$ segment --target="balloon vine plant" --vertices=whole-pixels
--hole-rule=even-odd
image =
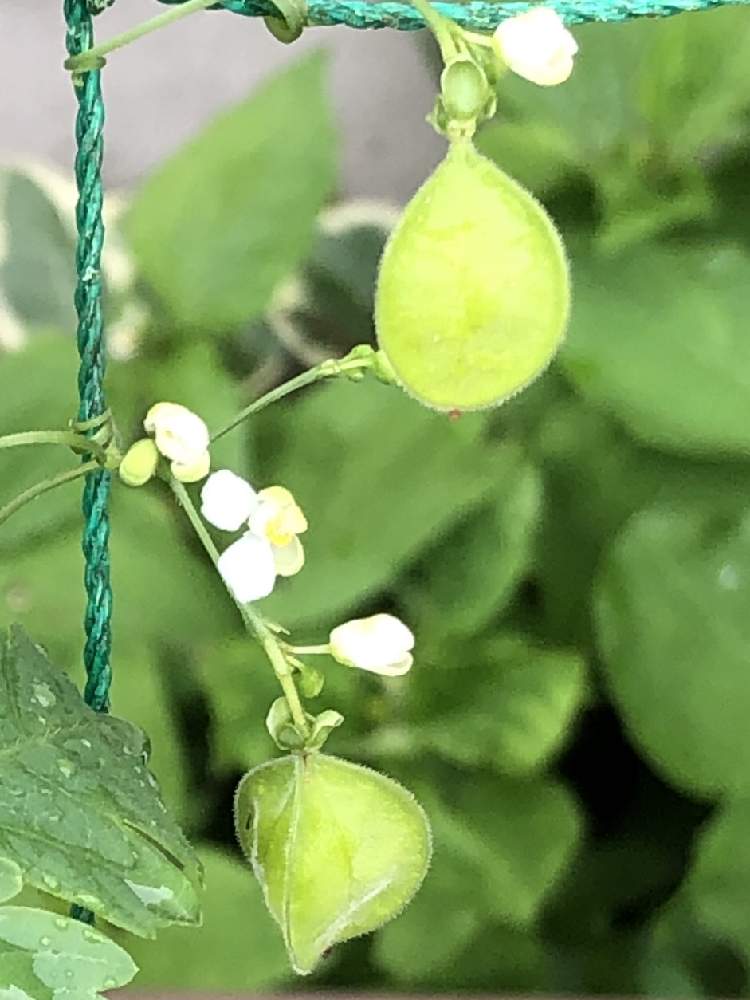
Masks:
[[[333,707],[313,715],[306,702],[324,688],[326,657],[343,666],[398,678],[413,666],[414,637],[407,625],[387,613],[337,624],[319,645],[298,645],[283,625],[267,619],[261,601],[304,567],[305,515],[299,501],[282,484],[251,484],[228,469],[212,469],[213,442],[292,393],[326,379],[374,377],[409,393],[422,404],[447,412],[494,407],[524,388],[545,369],[564,336],[569,314],[569,275],[563,244],[550,218],[527,191],[478,153],[472,142],[477,126],[495,113],[497,80],[510,70],[539,86],[563,84],[573,69],[576,45],[555,8],[510,4],[430,5],[427,0],[369,5],[324,2],[225,0],[221,5],[241,13],[262,14],[277,38],[292,41],[309,22],[428,26],[438,43],[444,66],[430,123],[449,141],[447,155],[409,203],[383,250],[374,313],[379,346],[359,345],[343,358],[327,360],[261,396],[223,426],[210,431],[200,416],[174,401],[155,402],[144,418],[144,437],[123,446],[105,399],[100,260],[103,241],[101,169],[103,109],[99,76],[107,54],[171,22],[214,5],[216,0],[187,0],[106,43],[94,46],[92,18],[113,0],[65,0],[69,68],[78,101],[76,174],[79,186],[77,284],[80,410],[68,427],[0,436],[0,448],[64,445],[80,457],[77,465],[24,491],[0,510],[0,525],[37,496],[73,480],[84,479],[87,704],[20,627],[10,627],[0,641],[0,751],[4,768],[0,792],[0,901],[12,900],[26,884],[74,905],[71,917],[24,905],[0,906],[0,997],[83,998],[128,982],[136,970],[126,953],[92,925],[95,916],[145,937],[172,923],[197,923],[200,866],[179,828],[167,814],[147,765],[147,743],[135,727],[108,715],[110,678],[109,494],[114,481],[133,489],[166,483],[227,590],[251,639],[261,646],[280,687],[265,724],[282,754],[245,775],[236,794],[235,829],[281,932],[294,970],[308,974],[332,945],[376,929],[399,913],[418,890],[430,861],[431,837],[427,816],[409,792],[391,778],[321,752],[330,733],[345,720]],[[560,7],[568,20],[611,19],[704,6],[701,0],[633,6],[603,2]]]

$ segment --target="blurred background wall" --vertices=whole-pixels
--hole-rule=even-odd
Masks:
[[[185,141],[223,107],[243,98],[261,79],[308,48],[323,47],[332,55],[331,94],[344,142],[340,177],[344,194],[405,200],[439,158],[442,143],[423,120],[433,101],[433,85],[413,36],[390,32],[353,32],[343,28],[309,30],[295,47],[285,47],[250,20],[210,11],[187,19],[111,57],[105,83],[108,108],[106,175],[110,185],[129,185]],[[20,154],[41,157],[65,168],[72,158],[71,93],[62,68],[64,29],[60,4],[42,0],[4,0],[0,5],[0,36],[6,80],[23,80],[23,100],[14,100],[9,92],[0,97],[0,156]],[[154,0],[129,0],[116,5],[97,20],[98,37],[106,38],[162,11]],[[31,57],[34,73],[28,73]]]

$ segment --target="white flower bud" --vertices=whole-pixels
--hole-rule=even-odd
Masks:
[[[248,531],[223,552],[218,561],[218,570],[228,588],[239,603],[244,604],[259,600],[267,596],[272,592],[276,579],[276,569],[272,547],[268,541],[250,532]]]
[[[148,412],[144,421],[144,427],[147,433],[153,434],[156,446],[162,455],[174,462],[189,467],[202,460],[210,442],[209,433],[206,425],[200,417],[182,405],[168,402],[154,404]]]
[[[190,463],[182,463],[174,461],[171,464],[171,472],[175,479],[184,483],[193,483],[205,478],[209,474],[211,460],[209,451],[205,450],[197,459]]]
[[[229,470],[224,469],[214,472],[208,479],[201,490],[202,516],[213,526],[226,531],[236,531],[248,520],[258,504],[257,494],[246,480]]]
[[[494,38],[500,57],[513,72],[541,86],[556,86],[568,79],[573,69],[573,58],[578,50],[577,44],[557,13],[550,8],[540,7],[503,21],[495,31]]]
[[[378,614],[367,618],[352,620],[338,626],[330,632],[329,642],[331,655],[342,664],[388,676],[399,676],[408,672],[413,662],[414,635],[408,627],[396,617],[388,614]]]
[[[119,468],[120,479],[129,486],[136,487],[141,486],[148,482],[155,474],[159,459],[159,452],[151,438],[143,438],[134,443],[129,449],[121,461]]]

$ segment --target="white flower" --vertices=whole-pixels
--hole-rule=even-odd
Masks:
[[[247,522],[258,503],[258,495],[247,481],[229,470],[224,469],[215,472],[206,481],[201,491],[201,512],[204,518],[217,528],[227,531],[236,531]]]
[[[577,44],[557,13],[550,8],[540,7],[506,20],[499,25],[494,34],[494,41],[500,56],[513,72],[541,86],[551,86],[559,84],[568,79],[573,69],[573,58],[578,50]]]
[[[281,486],[272,486],[258,492],[258,504],[251,513],[248,521],[250,529],[268,540],[273,547],[278,574],[286,577],[294,575],[304,566],[304,549],[297,536],[307,530],[308,524],[304,514],[294,499],[290,491]]]
[[[147,432],[153,435],[156,446],[160,453],[172,463],[172,472],[175,477],[186,482],[193,482],[207,475],[210,465],[209,447],[210,439],[207,427],[201,418],[182,405],[168,402],[160,402],[150,408],[144,421],[144,427]]]
[[[203,518],[221,530],[236,531],[245,523],[249,530],[222,555],[219,566],[221,574],[237,599],[243,603],[261,598],[271,593],[277,575],[287,577],[297,574],[304,566],[304,549],[297,535],[307,530],[306,518],[289,491],[282,486],[272,486],[257,493],[247,481],[228,470],[220,470],[210,475],[201,492]],[[273,579],[269,577],[268,566],[273,567]],[[239,597],[247,593],[254,593],[253,597]],[[226,566],[231,567],[227,575],[224,571]]]
[[[223,580],[238,602],[244,604],[259,600],[269,595],[272,591],[275,583],[277,572],[272,548],[266,540],[248,531],[226,549],[218,559],[218,569]]]
[[[389,614],[378,614],[367,618],[351,620],[334,628],[330,634],[329,643],[331,655],[342,664],[388,676],[399,676],[408,672],[413,662],[414,635],[408,627],[396,617]]]

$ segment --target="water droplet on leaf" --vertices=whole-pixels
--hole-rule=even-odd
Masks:
[[[57,699],[51,688],[46,683],[40,682],[32,684],[32,700],[39,704],[44,708],[51,708],[56,704]]]
[[[58,768],[61,774],[66,778],[70,778],[73,774],[75,769],[70,761],[65,759],[58,759]]]

